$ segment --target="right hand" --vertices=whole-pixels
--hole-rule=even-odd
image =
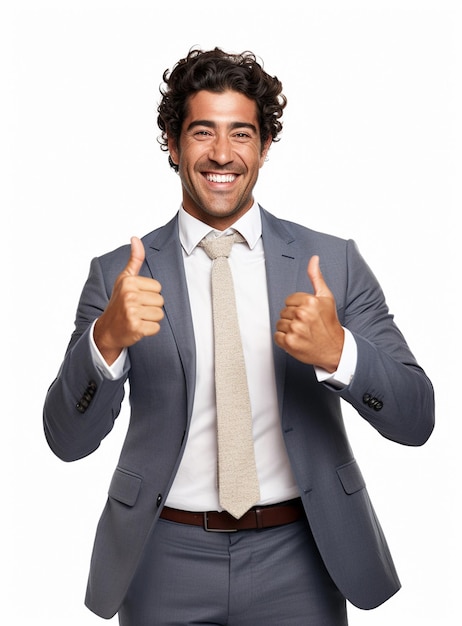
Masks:
[[[145,258],[145,251],[142,241],[136,237],[132,237],[130,258],[124,270],[120,273],[115,282],[110,300],[104,312],[97,321],[94,328],[94,340],[99,350],[106,361],[110,366],[117,358],[123,349],[136,343],[144,337],[156,335],[160,329],[160,322],[164,316],[163,307],[164,301],[161,293],[161,284],[156,280],[151,278],[139,276],[139,272]]]

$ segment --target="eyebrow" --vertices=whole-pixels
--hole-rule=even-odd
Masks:
[[[216,128],[217,124],[215,122],[208,120],[196,120],[191,122],[188,126],[186,130],[189,131],[198,126],[204,126],[210,128]],[[254,124],[246,122],[233,122],[229,124],[229,130],[234,130],[240,128],[247,128],[258,134],[258,129]]]

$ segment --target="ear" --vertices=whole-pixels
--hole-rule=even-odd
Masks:
[[[171,158],[175,164],[179,164],[179,150],[178,150],[176,142],[172,139],[168,137],[167,140],[168,148]]]
[[[272,137],[269,137],[266,141],[264,145],[261,153],[260,162],[260,168],[262,167],[265,161],[272,142]]]

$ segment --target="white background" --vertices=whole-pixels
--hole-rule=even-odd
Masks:
[[[459,437],[461,433],[459,300],[461,259],[458,216],[461,204],[461,13],[459,1],[395,0],[272,2],[265,0],[146,2],[140,0],[14,1],[0,9],[1,252],[2,288],[2,459],[1,612],[9,625],[83,626],[104,623],[82,606],[94,532],[127,425],[126,405],[114,431],[92,457],[67,465],[54,457],[43,439],[41,416],[44,396],[59,367],[72,328],[77,301],[92,258],[166,222],[180,205],[180,184],[157,145],[156,109],[162,73],[196,45],[206,49],[216,45],[231,51],[252,50],[264,60],[266,70],[282,79],[288,100],[282,141],[272,147],[255,195],[268,210],[311,227],[354,239],[382,284],[390,306],[417,357],[434,382],[437,400],[437,428],[426,446],[414,450],[384,440],[346,406],[345,416],[353,445],[399,570],[404,588],[385,605],[369,613],[350,608],[351,626],[454,625],[460,618],[460,488]]]

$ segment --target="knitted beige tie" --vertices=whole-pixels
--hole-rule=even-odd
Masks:
[[[218,480],[220,503],[223,508],[238,519],[259,500],[260,494],[255,461],[252,431],[252,418],[245,366],[238,322],[232,276],[228,259],[233,243],[245,241],[240,234],[235,234],[212,239],[203,239],[201,245],[213,261],[212,268],[212,293],[215,351],[215,373],[218,441]]]

